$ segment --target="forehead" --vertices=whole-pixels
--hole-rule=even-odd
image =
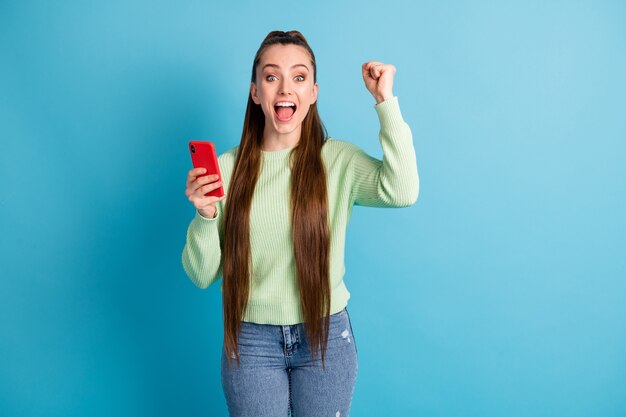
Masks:
[[[264,65],[271,64],[277,65],[284,69],[288,69],[297,64],[305,64],[310,71],[312,66],[310,55],[307,50],[302,46],[290,44],[287,45],[275,44],[264,50],[259,61],[259,69],[263,69]]]

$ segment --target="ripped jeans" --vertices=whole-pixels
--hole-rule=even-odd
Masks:
[[[321,353],[319,349],[314,361],[311,357],[310,346],[302,323],[291,325],[272,325],[243,322],[239,342],[240,366],[234,358],[229,368],[224,348],[222,349],[221,376],[223,390],[231,417],[283,417],[287,416],[302,417],[348,417],[358,369],[357,349],[347,308],[330,316],[329,337],[325,358],[325,368],[322,370]]]

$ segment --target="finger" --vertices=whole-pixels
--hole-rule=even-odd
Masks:
[[[188,185],[192,182],[200,175],[201,175],[206,172],[206,168],[192,168],[188,173],[187,181],[187,185]]]
[[[211,176],[207,176],[205,177],[200,177],[187,186],[185,193],[190,199],[194,196],[202,195],[199,190],[208,182],[214,181],[206,177],[210,177]]]
[[[196,178],[190,182],[189,180],[186,185],[187,191],[187,195],[188,195],[196,191],[201,186],[214,181],[218,181],[219,177],[216,173],[212,175],[209,175],[197,177],[193,177]]]
[[[201,198],[206,197],[207,194],[215,189],[219,188],[221,185],[221,183],[217,182],[213,183],[202,186],[193,191],[190,196],[190,200],[193,198]]]
[[[194,192],[195,195],[199,197],[204,196],[211,191],[212,191],[222,186],[222,182],[221,181],[217,181],[200,187]]]
[[[193,204],[197,208],[205,208],[210,205],[212,205],[219,201],[223,200],[226,196],[226,194],[220,197],[203,195],[198,196],[194,194],[188,198]]]
[[[373,78],[379,78],[383,71],[384,71],[385,65],[381,63],[376,63],[370,67],[370,72]]]
[[[364,78],[367,78],[369,75],[369,62],[367,62],[362,64],[362,74]]]
[[[370,62],[363,63],[362,66],[362,73],[364,77],[369,77],[371,74],[371,69],[374,65],[381,64],[380,62],[374,61],[368,61]]]
[[[188,173],[188,176],[189,178],[194,177],[194,178],[206,173],[206,169],[201,167],[197,168],[195,168],[191,169]]]
[[[364,70],[369,70],[370,67],[374,65],[380,65],[384,63],[377,61],[369,61],[361,65]]]
[[[226,194],[222,195],[224,196],[219,197],[211,196],[199,198],[195,200],[195,207],[199,209],[203,209],[216,204],[216,203],[225,199],[226,198]]]
[[[219,175],[215,174],[211,174],[213,175],[209,175],[201,176],[196,179],[196,183],[199,185],[204,185],[209,183],[214,182],[219,180]]]
[[[210,205],[214,205],[216,203],[225,199],[227,194],[223,194],[225,195],[219,197],[215,196],[206,196],[198,199],[198,204],[203,205],[201,206],[206,207]]]

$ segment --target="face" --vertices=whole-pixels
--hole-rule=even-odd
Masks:
[[[269,47],[263,52],[256,70],[256,83],[251,83],[251,96],[253,101],[261,106],[265,116],[265,134],[275,134],[282,135],[300,132],[302,122],[307,114],[310,106],[317,100],[318,85],[313,80],[313,69],[310,56],[304,47],[290,44],[286,45],[276,44]]]

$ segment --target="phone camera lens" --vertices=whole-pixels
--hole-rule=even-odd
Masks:
[[[191,152],[194,153],[195,153],[195,146],[193,145],[191,145]]]

